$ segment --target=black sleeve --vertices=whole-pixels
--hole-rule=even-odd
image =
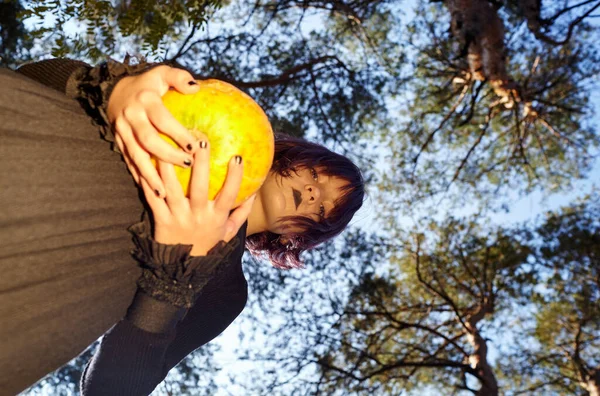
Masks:
[[[123,319],[105,334],[98,349],[86,367],[81,379],[81,396],[103,396],[107,395],[124,396],[149,395],[164,377],[166,351],[175,337],[175,329],[167,333],[151,333],[138,328],[127,319]]]
[[[241,269],[241,260],[246,226],[242,227],[236,237],[226,245],[219,244],[205,257],[187,257],[185,252],[191,250],[191,245],[162,245],[151,239],[150,219],[146,218],[130,228],[137,248],[134,254],[142,266],[144,272],[138,281],[138,290],[125,318],[108,331],[103,338],[98,350],[85,369],[80,385],[83,396],[104,395],[126,396],[147,395],[165,378],[170,369],[191,352],[220,334],[237,316],[244,307],[247,297],[247,285]]]
[[[88,364],[82,376],[80,385],[82,396],[102,396],[110,394],[116,396],[136,396],[149,395],[164,379],[172,368],[193,351],[212,340],[231,324],[243,309],[247,298],[247,288],[244,278],[227,281],[225,285],[217,280],[214,290],[203,294],[197,304],[193,306],[183,320],[173,329],[164,333],[153,333],[142,330],[125,318],[105,334],[97,352]]]
[[[222,333],[237,317],[244,309],[248,294],[247,284],[241,269],[241,261],[233,265],[237,272],[223,274],[208,286],[182,321],[178,323],[176,338],[168,349],[166,356],[166,363],[167,371],[176,365],[193,351],[209,342]],[[166,371],[163,377],[167,375]]]

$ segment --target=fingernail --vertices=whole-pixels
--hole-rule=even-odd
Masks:
[[[186,147],[188,151],[192,151],[193,147],[194,146],[190,143],[188,143]]]
[[[202,140],[201,142],[200,140],[199,146],[200,144],[200,148],[205,149],[207,146],[207,142]]]
[[[189,159],[185,159],[184,161],[184,165],[186,166],[190,166],[192,163],[193,162]]]
[[[154,190],[154,191],[157,197],[160,197],[160,191],[157,189]]]
[[[235,159],[236,164],[240,165],[242,162],[242,157],[238,155],[237,156],[236,154]]]
[[[193,81],[189,81],[188,84],[189,86],[193,86],[198,84],[196,81],[192,80]]]

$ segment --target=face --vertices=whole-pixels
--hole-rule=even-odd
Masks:
[[[265,217],[269,231],[282,235],[289,233],[301,232],[306,231],[299,227],[277,221],[288,216],[301,216],[308,217],[316,221],[327,218],[333,209],[335,201],[342,195],[341,189],[348,183],[344,180],[334,176],[328,176],[320,172],[318,168],[305,168],[291,173],[290,177],[285,178],[273,172],[269,174],[259,192],[263,207]]]

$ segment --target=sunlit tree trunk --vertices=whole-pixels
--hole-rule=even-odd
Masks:
[[[600,367],[598,367],[589,374],[586,382],[582,384],[583,388],[587,390],[590,396],[600,396]]]
[[[452,33],[461,45],[462,53],[467,55],[471,78],[480,81],[487,80],[506,107],[512,107],[516,92],[516,86],[507,73],[504,40],[504,25],[497,12],[488,1],[472,0],[446,0],[444,3],[450,12]]]
[[[491,302],[486,302],[475,314],[471,315],[465,323],[468,332],[467,339],[469,343],[473,348],[474,352],[469,357],[469,362],[472,368],[476,370],[481,379],[481,387],[476,394],[478,396],[498,396],[498,386],[496,378],[492,369],[489,364],[487,357],[488,348],[485,339],[482,337],[477,325],[487,313],[492,313],[493,310]]]

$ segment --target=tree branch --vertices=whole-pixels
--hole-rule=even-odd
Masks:
[[[558,41],[548,36],[540,31],[540,23],[535,23],[533,29],[529,28],[535,36],[535,37],[544,42],[556,46],[560,46],[565,44],[570,41],[573,33],[576,26],[580,23],[587,17],[593,13],[596,9],[600,7],[600,1],[586,12],[579,17],[572,21],[569,25],[568,30],[566,36],[563,40]],[[579,6],[592,1],[587,1],[577,5]],[[539,18],[538,14],[538,22],[543,22]],[[557,18],[558,16],[552,17]]]
[[[335,56],[322,56],[293,67],[287,70],[275,77],[257,81],[241,81],[224,77],[220,77],[220,79],[230,83],[240,88],[256,88],[277,86],[294,80],[300,77],[306,76],[300,73],[305,71],[312,72],[312,68],[316,65],[324,63],[334,59],[339,66],[345,68],[342,62]]]
[[[173,57],[168,60],[171,62],[175,62],[180,56],[184,54],[187,50],[184,51],[184,49],[190,40],[195,34],[198,27],[198,25],[194,24],[190,32],[180,47],[178,51]]]
[[[435,134],[441,130],[445,124],[451,117],[455,112],[458,106],[460,105],[469,89],[470,84],[466,83],[465,84],[462,91],[457,99],[451,108],[435,130],[431,132],[417,154],[413,159],[413,176],[417,165],[419,158],[423,152],[428,146],[434,138]]]

